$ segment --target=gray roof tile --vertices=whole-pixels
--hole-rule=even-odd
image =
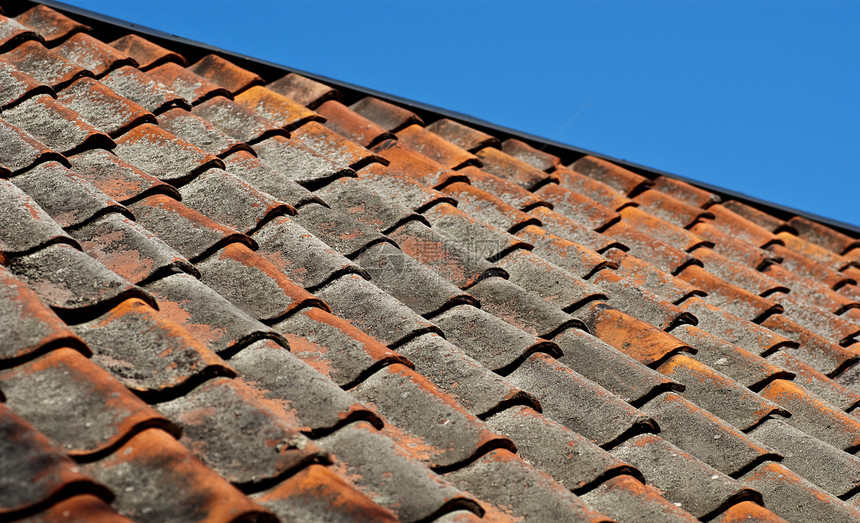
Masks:
[[[230,482],[247,488],[299,469],[311,462],[328,459],[325,453],[298,432],[291,419],[278,410],[255,397],[256,391],[237,379],[215,378],[204,383],[186,395],[157,405],[158,410],[183,428],[183,440],[196,456]]]
[[[598,446],[609,448],[637,433],[658,431],[657,426],[647,414],[639,411],[605,389],[595,384],[559,362],[544,354],[535,354],[523,362],[508,378],[512,383],[537,397],[541,402],[544,416],[580,434]]]
[[[612,451],[613,455],[635,466],[642,472],[649,483],[661,491],[667,500],[698,518],[706,520],[721,512],[733,504],[743,500],[761,501],[761,496],[738,481],[713,468],[656,435],[643,434],[625,442]]]

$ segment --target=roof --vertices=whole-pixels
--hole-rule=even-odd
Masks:
[[[2,1],[0,45],[0,432],[0,519],[131,521],[508,521],[860,521],[860,350],[860,241],[849,231],[665,176],[471,122],[214,51],[40,5]]]

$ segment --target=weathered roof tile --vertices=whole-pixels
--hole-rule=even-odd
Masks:
[[[178,437],[179,429],[144,403],[103,370],[76,351],[68,349],[60,349],[13,369],[0,372],[0,385],[6,397],[6,405],[62,446],[70,456],[91,456],[110,453],[130,436],[146,427],[159,427]]]
[[[37,32],[50,45],[57,43],[70,35],[78,33],[82,31],[88,32],[93,29],[81,23],[71,19],[60,13],[44,5],[36,5],[14,18],[21,24]]]
[[[78,33],[66,40],[60,45],[54,48],[57,53],[93,73],[96,77],[100,77],[110,71],[126,65],[136,66],[137,62],[123,52],[100,41],[86,33]]]
[[[537,353],[528,358],[507,377],[514,384],[531,393],[541,401],[544,415],[554,421],[583,436],[596,445],[606,448],[610,448],[638,433],[657,431],[657,426],[650,417],[546,354]]]
[[[122,215],[113,213],[95,220],[75,230],[73,234],[85,252],[128,281],[138,284],[177,272],[186,272],[193,275],[199,275],[198,270],[188,261],[146,229]]]
[[[125,53],[134,59],[137,63],[140,70],[144,71],[170,61],[175,62],[181,65],[186,65],[185,59],[179,54],[164,48],[136,34],[131,33],[110,42],[110,46],[119,51]]]

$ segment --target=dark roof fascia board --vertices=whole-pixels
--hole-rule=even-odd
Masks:
[[[32,0],[29,4],[42,4],[90,20],[144,34],[152,38],[197,51],[202,50],[223,55],[239,61],[257,65],[273,71],[297,73],[324,83],[337,86],[347,98],[357,98],[365,96],[373,96],[401,105],[407,106],[429,121],[443,117],[458,120],[485,132],[489,131],[503,139],[510,137],[520,139],[542,150],[558,156],[567,164],[585,155],[595,156],[620,165],[636,173],[652,179],[661,176],[676,179],[718,194],[725,199],[736,199],[755,207],[762,208],[783,219],[789,219],[796,215],[825,224],[852,236],[860,236],[860,226],[829,218],[751,196],[740,192],[592,151],[500,125],[466,114],[438,107],[310,72],[242,54],[134,23],[54,0]]]

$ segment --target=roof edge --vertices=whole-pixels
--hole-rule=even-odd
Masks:
[[[852,236],[860,237],[860,226],[768,201],[737,191],[597,152],[592,151],[493,123],[477,117],[358,85],[225,49],[72,5],[56,0],[27,0],[27,4],[42,4],[77,16],[100,25],[107,25],[141,33],[158,40],[171,43],[192,51],[191,55],[202,54],[200,50],[217,53],[245,63],[265,67],[269,72],[296,73],[338,87],[346,97],[372,96],[409,107],[421,116],[429,115],[457,120],[483,131],[491,131],[501,139],[517,138],[549,153],[559,156],[566,164],[586,155],[598,157],[619,165],[636,173],[652,179],[661,176],[672,178],[767,211],[768,213],[786,220],[794,216],[801,216],[821,223]],[[433,117],[424,121],[433,121]]]

